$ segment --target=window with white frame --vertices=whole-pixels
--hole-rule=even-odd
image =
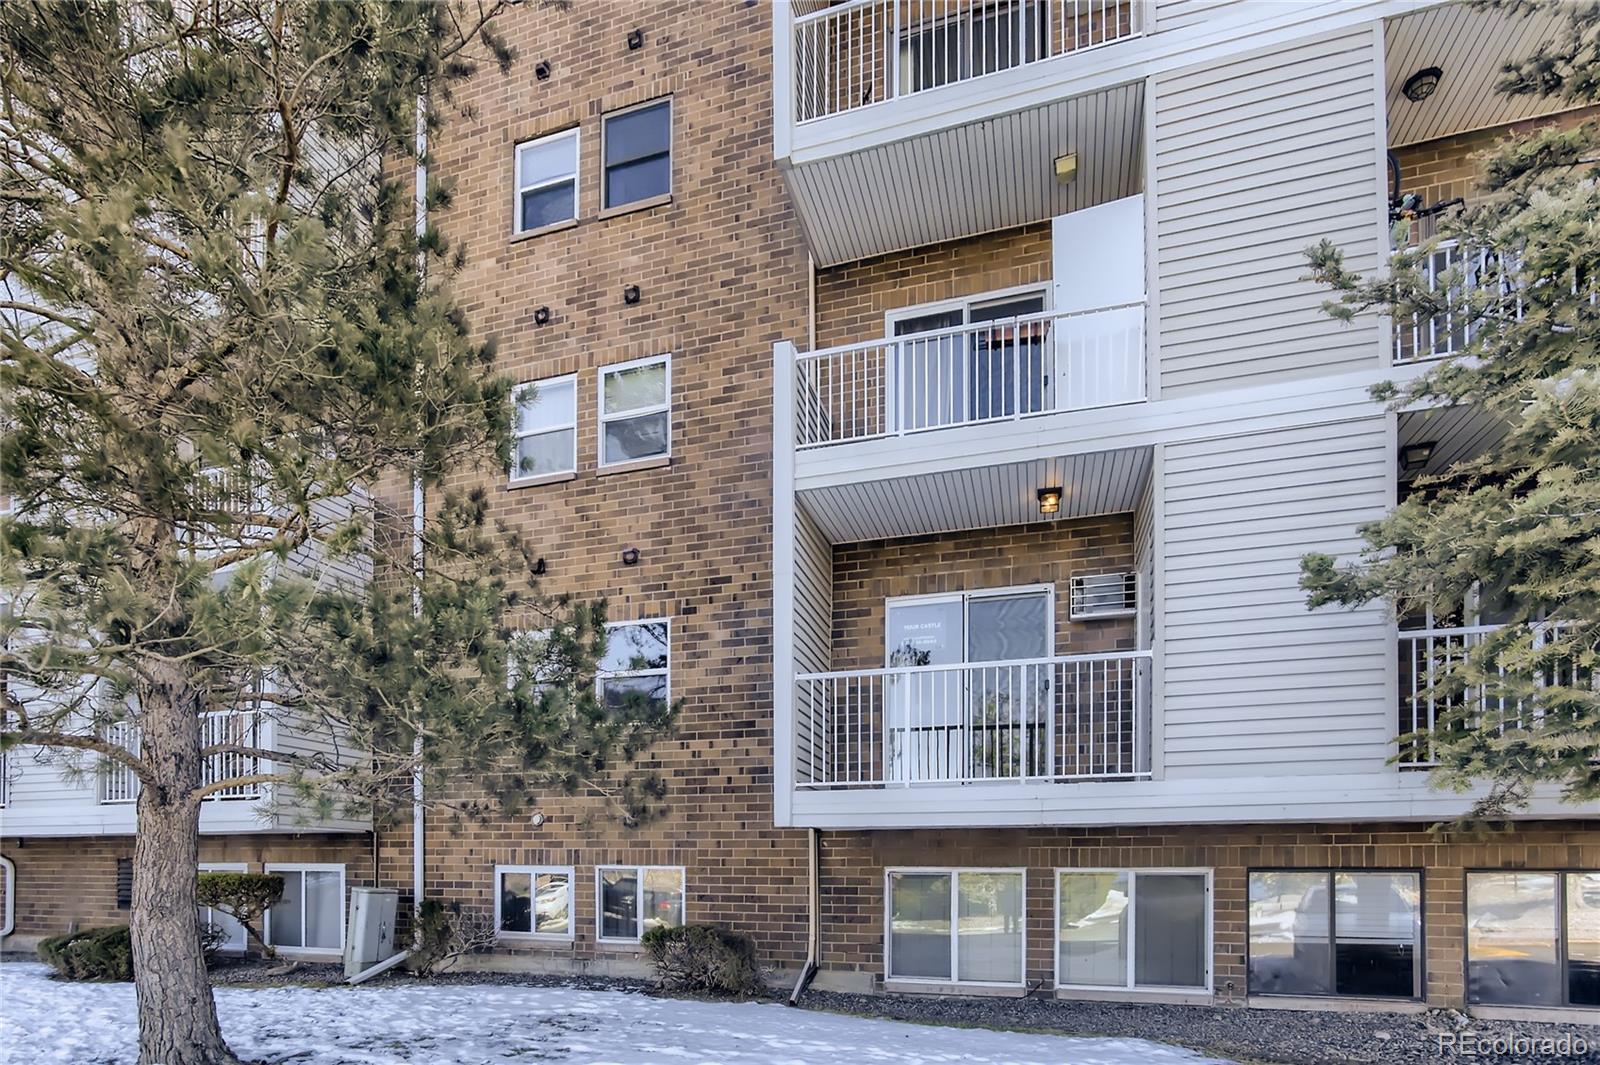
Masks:
[[[1415,871],[1290,870],[1251,870],[1248,875],[1248,987],[1250,994],[1419,998],[1422,990],[1421,943],[1421,875]]]
[[[1210,986],[1210,890],[1208,870],[1071,869],[1057,871],[1056,898],[1057,983],[1058,987],[1174,989],[1199,990]]]
[[[658,709],[664,709],[670,699],[670,626],[667,619],[607,623],[607,646],[597,665],[597,685],[599,698],[607,707],[622,708],[629,700],[643,697]]]
[[[345,911],[345,867],[341,864],[270,864],[264,870],[284,877],[284,890],[281,900],[268,911],[265,932],[268,942],[279,949],[327,951],[343,950]]]
[[[572,867],[497,866],[495,872],[496,898],[495,921],[501,935],[571,939],[574,934],[574,876]]]
[[[576,218],[578,205],[577,186],[579,130],[574,128],[517,145],[515,152],[515,231],[519,233],[532,231]]]
[[[670,455],[670,356],[664,354],[602,368],[600,372],[599,401],[600,465],[605,466]]]
[[[225,938],[216,949],[229,952],[244,952],[247,947],[247,935],[241,923],[231,915],[219,909],[203,905],[198,909],[201,923],[219,930]],[[247,871],[245,863],[201,863],[198,867],[199,873],[214,872],[230,872],[241,873]]]
[[[1025,876],[1022,869],[893,869],[886,871],[887,921],[886,973],[889,980],[1018,985],[1024,980]]]
[[[602,131],[604,166],[604,208],[612,208],[668,195],[671,190],[671,102],[668,98],[604,115]]]
[[[602,940],[636,942],[651,928],[677,926],[684,923],[685,905],[685,870],[681,867],[643,866],[603,866],[596,869],[596,885],[598,937]]]
[[[576,471],[576,378],[570,375],[532,382],[521,386],[516,393],[516,418],[511,482],[572,473]]]

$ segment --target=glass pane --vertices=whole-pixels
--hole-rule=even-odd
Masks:
[[[973,322],[985,322],[1040,313],[1044,310],[1044,298],[1041,294],[1036,296],[1020,297],[973,305],[970,310],[969,320]]]
[[[663,621],[618,624],[608,630],[607,647],[597,666],[598,671],[603,673],[666,668],[668,664],[668,624]]]
[[[964,774],[967,755],[964,744],[966,709],[960,670],[909,673],[887,677],[884,693],[892,729],[889,772],[895,780],[944,780]],[[893,668],[959,664],[963,657],[963,614],[961,600],[891,604],[887,605],[886,663]]]
[[[574,455],[575,429],[566,429],[523,437],[517,441],[514,478],[528,478],[574,471]]]
[[[1420,892],[1417,874],[1341,873],[1335,877],[1336,991],[1340,995],[1411,997],[1418,993],[1415,982],[1416,938]]]
[[[575,218],[575,183],[570,181],[534,190],[523,192],[521,202],[521,230],[527,231]]]
[[[1326,994],[1331,992],[1329,931],[1330,907],[1328,874],[1319,872],[1256,872],[1249,875],[1249,992],[1261,994]]]
[[[945,980],[951,978],[951,877],[947,874],[925,874],[895,873],[890,877],[890,976],[897,978],[929,978]]]
[[[645,930],[661,926],[676,926],[683,924],[683,903],[684,889],[682,872],[675,869],[651,868],[644,871],[643,913]]]
[[[342,948],[342,875],[336,871],[307,871],[305,875],[306,906],[305,911],[305,946],[309,948],[338,949]]]
[[[1566,884],[1568,977],[1570,1004],[1578,1006],[1600,1006],[1600,873],[1576,873],[1567,875]]]
[[[564,935],[571,933],[569,898],[569,879],[566,873],[540,873],[535,882],[536,889],[534,902],[537,918],[535,929],[537,933]]]
[[[964,312],[959,309],[951,310],[898,319],[894,324],[893,335],[900,336],[942,329],[962,325],[964,320]]]
[[[605,162],[610,166],[670,151],[670,101],[663,100],[655,104],[624,113],[606,117],[604,126]]]
[[[1137,874],[1136,904],[1135,983],[1142,986],[1204,987],[1206,972],[1206,902],[1205,879],[1203,875]]]
[[[604,433],[604,461],[609,464],[668,454],[669,414],[664,411],[631,418],[614,419],[606,422]]]
[[[667,403],[667,364],[663,361],[616,371],[603,371],[603,413],[608,416]]]
[[[667,676],[661,674],[601,679],[601,698],[605,705],[615,711],[627,708],[631,695],[642,695],[660,708],[667,702],[668,688]]]
[[[1042,592],[1027,595],[996,597],[972,597],[968,604],[968,660],[976,662],[1044,658],[1050,655],[1049,637],[1048,596]]]
[[[531,931],[531,875],[524,872],[508,872],[502,874],[500,896],[500,931],[525,933]]]
[[[1467,953],[1468,995],[1471,1002],[1492,1004],[1561,1005],[1561,973],[1557,953],[1558,923],[1555,875],[1546,872],[1469,873],[1467,880]]]
[[[1124,872],[1082,873],[1067,872],[1060,875],[1058,922],[1059,983],[1072,985],[1125,986],[1127,978],[1127,910],[1129,890],[1128,874]]]
[[[289,871],[272,871],[283,878],[284,888],[281,898],[270,910],[270,935],[273,945],[283,947],[303,947],[303,933],[301,917],[303,885],[301,873]]]
[[[575,420],[575,383],[571,378],[544,382],[537,382],[519,387],[516,394],[518,419],[516,431],[518,435],[572,426]]]
[[[958,951],[960,980],[1012,984],[1021,982],[1024,932],[1023,895],[1023,876],[1017,873],[962,873],[958,879]]]
[[[518,187],[523,188],[543,184],[561,178],[575,177],[576,167],[577,139],[576,130],[568,134],[541,142],[527,145],[519,149],[519,162]]]
[[[601,934],[603,938],[634,939],[640,935],[637,923],[637,887],[636,870],[630,869],[607,869],[601,871],[601,909],[602,919]]]
[[[668,194],[670,190],[670,155],[659,155],[633,162],[612,166],[606,171],[606,206],[613,207]]]

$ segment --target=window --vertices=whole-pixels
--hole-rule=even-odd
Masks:
[[[1420,873],[1296,871],[1258,871],[1249,873],[1249,946],[1248,985],[1251,994],[1328,995],[1398,998],[1421,997],[1420,940]]]
[[[907,870],[887,871],[888,935],[886,972],[890,980],[1018,985],[1024,981],[1024,871],[1015,869]]]
[[[611,208],[668,195],[671,190],[671,103],[669,98],[607,115],[603,118],[604,189],[604,208]]]
[[[1600,872],[1533,872],[1519,871],[1468,873],[1467,878],[1467,977],[1469,1001],[1476,1004],[1600,1007]]]
[[[1057,986],[1174,989],[1207,989],[1210,983],[1210,906],[1209,873],[1204,870],[1057,870]]]
[[[569,867],[561,868],[521,866],[496,866],[496,927],[503,936],[532,936],[570,939],[574,934],[573,870]]]
[[[685,902],[685,875],[683,867],[597,867],[598,933],[600,940],[637,942],[650,928],[678,926],[684,922]]]
[[[576,379],[572,375],[538,381],[522,386],[516,395],[516,417],[513,462],[510,478],[512,482],[576,472]]]
[[[519,234],[577,218],[578,128],[568,130],[518,145],[515,151],[516,219],[515,231]]]
[[[666,619],[608,624],[607,647],[597,666],[597,685],[600,699],[607,707],[620,708],[631,698],[643,696],[659,709],[664,709],[670,698],[669,623]]]
[[[344,940],[344,866],[331,864],[302,865],[267,865],[264,871],[281,875],[285,881],[282,899],[267,912],[265,933],[269,942],[279,948],[325,951],[342,951]]]
[[[899,399],[890,412],[898,428],[916,430],[1039,412],[1053,407],[1052,379],[1055,369],[1050,348],[1051,321],[1043,316],[1048,295],[1040,290],[1020,290],[1009,295],[901,309],[886,315],[887,332],[896,338],[888,388]]]
[[[670,356],[661,355],[601,369],[599,389],[601,466],[605,466],[670,455]]]
[[[199,918],[203,925],[216,927],[226,934],[226,938],[217,949],[230,952],[244,952],[247,946],[247,935],[243,927],[237,919],[221,910],[201,905],[199,909]],[[248,869],[244,863],[201,863],[198,867],[199,872],[244,872]]]

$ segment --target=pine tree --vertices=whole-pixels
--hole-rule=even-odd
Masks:
[[[1342,318],[1376,309],[1399,323],[1471,322],[1463,346],[1410,380],[1378,387],[1373,397],[1397,409],[1473,404],[1503,420],[1507,432],[1482,454],[1415,483],[1408,497],[1384,518],[1365,527],[1362,557],[1343,567],[1324,554],[1305,558],[1302,583],[1313,606],[1387,601],[1399,616],[1456,614],[1471,598],[1505,604],[1504,627],[1442,663],[1430,694],[1447,709],[1431,730],[1401,740],[1431,750],[1435,785],[1461,792],[1483,787],[1468,819],[1498,819],[1526,805],[1537,787],[1554,787],[1570,802],[1600,799],[1600,693],[1596,671],[1600,626],[1600,241],[1600,123],[1593,119],[1547,125],[1503,140],[1486,156],[1483,185],[1464,210],[1438,215],[1435,235],[1418,242],[1402,218],[1386,276],[1365,279],[1348,270],[1339,251],[1326,241],[1309,252],[1315,276],[1337,290],[1328,310]],[[1562,4],[1570,28],[1524,59],[1507,65],[1499,90],[1512,95],[1545,94],[1575,108],[1600,101],[1600,3]],[[1466,252],[1431,284],[1425,267],[1450,241]],[[1507,0],[1482,4],[1524,15],[1552,4]]]
[[[629,769],[634,756],[672,724],[673,708],[641,696],[613,704],[596,698],[593,675],[604,646],[604,604],[553,599],[536,590],[533,548],[496,529],[485,494],[444,495],[445,477],[476,466],[503,471],[510,456],[511,385],[492,374],[492,346],[473,337],[448,285],[463,256],[432,228],[418,229],[413,174],[419,135],[437,130],[452,84],[513,57],[492,26],[506,0],[433,3],[193,0],[12,2],[0,6],[0,476],[12,509],[0,522],[0,680],[4,681],[2,745],[42,749],[138,778],[132,931],[142,1063],[230,1063],[206,979],[196,912],[197,823],[206,797],[263,788],[304,799],[313,811],[376,814],[411,795],[412,774],[470,773],[490,783],[462,815],[546,789],[598,794],[623,818],[648,817],[663,795],[658,779]],[[325,753],[294,753],[264,745],[263,719],[322,739]],[[413,528],[406,503],[413,480],[429,490],[430,514]],[[432,182],[428,207],[444,203],[448,189]],[[412,565],[414,534],[426,565]]]

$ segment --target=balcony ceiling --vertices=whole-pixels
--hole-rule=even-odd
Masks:
[[[1141,192],[1143,185],[1144,90],[1140,81],[884,145],[789,166],[784,173],[813,254],[819,266],[829,266],[944,241],[1010,228]],[[1074,181],[1059,184],[1054,173],[1054,158],[1074,151],[1078,156],[1078,172]]]
[[[844,543],[1051,521],[1133,511],[1150,480],[1151,449],[1130,449],[1034,459],[1024,462],[808,490],[799,494],[799,500],[831,543]],[[1039,514],[1036,490],[1054,485],[1066,489],[1058,515]]]
[[[1479,405],[1462,404],[1401,412],[1398,419],[1398,445],[1400,449],[1432,441],[1434,449],[1426,466],[1405,476],[1441,474],[1454,464],[1477,456],[1506,434],[1509,426],[1502,418]]]
[[[1389,147],[1399,147],[1557,112],[1570,106],[1549,97],[1528,96],[1510,97],[1495,90],[1507,60],[1532,55],[1541,41],[1556,39],[1565,32],[1565,17],[1550,11],[1523,18],[1502,11],[1474,9],[1462,3],[1450,3],[1389,20],[1385,28],[1388,129]],[[1434,66],[1443,71],[1437,91],[1421,102],[1404,97],[1402,86],[1415,72]]]

